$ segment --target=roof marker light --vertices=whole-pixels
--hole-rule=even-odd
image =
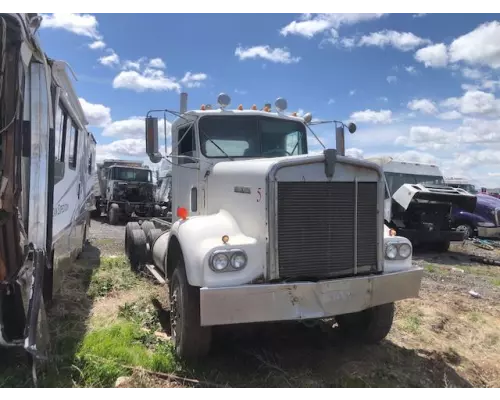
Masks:
[[[203,110],[203,112],[206,108],[204,104],[202,104],[200,108],[200,110]]]
[[[252,105],[251,109],[253,110],[257,110],[257,106],[255,105],[256,104]]]
[[[239,111],[243,110],[243,106],[241,103],[238,107],[238,110],[241,110]]]

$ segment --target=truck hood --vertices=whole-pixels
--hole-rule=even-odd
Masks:
[[[404,184],[393,194],[392,198],[406,210],[412,201],[423,201],[445,203],[449,203],[462,209],[469,212],[473,212],[476,206],[477,199],[476,196],[469,193],[462,189],[444,186],[440,186],[416,184]]]
[[[493,208],[500,207],[500,199],[494,197],[486,194],[477,194],[477,203],[483,205]]]

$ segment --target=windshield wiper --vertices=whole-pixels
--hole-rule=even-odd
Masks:
[[[208,140],[215,146],[228,158],[232,161],[234,161],[235,160],[231,157],[219,146],[202,130],[200,128],[200,131],[206,138]]]

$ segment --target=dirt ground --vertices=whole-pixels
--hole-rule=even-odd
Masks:
[[[414,263],[426,269],[419,298],[406,300],[397,304],[395,322],[387,340],[376,346],[362,346],[342,341],[333,328],[325,323],[310,327],[300,323],[284,323],[253,326],[251,330],[238,327],[215,330],[211,356],[200,365],[186,365],[175,359],[169,339],[167,289],[146,276],[137,276],[131,272],[123,255],[124,226],[111,226],[104,222],[93,220],[89,235],[89,243],[76,267],[65,277],[67,284],[50,312],[56,358],[55,373],[49,371],[42,382],[44,386],[92,387],[99,386],[144,387],[212,386],[237,387],[500,387],[500,267],[470,262],[469,254],[500,259],[500,250],[486,251],[469,244],[454,244],[448,253],[439,254],[421,251],[414,254]],[[24,370],[23,362],[19,362],[14,369],[2,369],[0,359],[0,386],[30,386],[29,379],[16,377]]]

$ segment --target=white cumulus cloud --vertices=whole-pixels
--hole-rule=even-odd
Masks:
[[[111,112],[110,108],[105,106],[101,104],[96,104],[90,103],[83,98],[79,98],[80,103],[90,126],[94,126],[103,127],[111,123]]]
[[[96,17],[90,14],[70,13],[54,13],[52,14],[41,14],[42,20],[41,28],[62,29],[78,35],[84,36],[95,39],[99,39],[101,38],[98,32],[98,23]]]
[[[141,72],[130,70],[120,72],[113,80],[113,86],[115,89],[120,88],[133,90],[137,92],[154,91],[180,91],[181,85],[173,78],[165,75],[164,71],[147,68],[145,71]]]
[[[89,48],[95,50],[101,49],[105,48],[106,45],[104,41],[100,40],[96,40],[88,45]]]
[[[431,44],[431,40],[427,39],[421,38],[410,32],[400,32],[392,30],[382,30],[384,31],[374,32],[360,38],[357,44],[359,46],[374,46],[383,48],[388,46],[393,47],[401,51],[409,51],[421,46]]]
[[[427,99],[414,99],[408,103],[407,106],[409,110],[421,112],[425,114],[434,114],[438,112],[436,105],[431,100]]]
[[[448,54],[446,45],[442,43],[438,44],[432,45],[419,49],[415,54],[415,59],[425,65],[425,67],[446,67],[448,63]]]
[[[369,109],[362,111],[358,111],[351,114],[350,118],[356,122],[380,124],[387,124],[392,122],[392,110],[386,110],[374,111]]]
[[[287,64],[296,63],[300,61],[301,57],[293,57],[289,51],[285,48],[272,48],[268,45],[260,45],[256,46],[244,48],[240,46],[235,49],[235,54],[240,60],[253,59],[260,58],[271,62]]]
[[[108,49],[110,53],[106,56],[99,57],[99,61],[102,65],[107,66],[112,66],[117,65],[120,63],[120,59],[118,55],[111,49]]]
[[[195,73],[187,72],[181,80],[182,85],[183,85],[189,88],[194,88],[201,87],[203,82],[207,79],[207,74],[203,73]]]

